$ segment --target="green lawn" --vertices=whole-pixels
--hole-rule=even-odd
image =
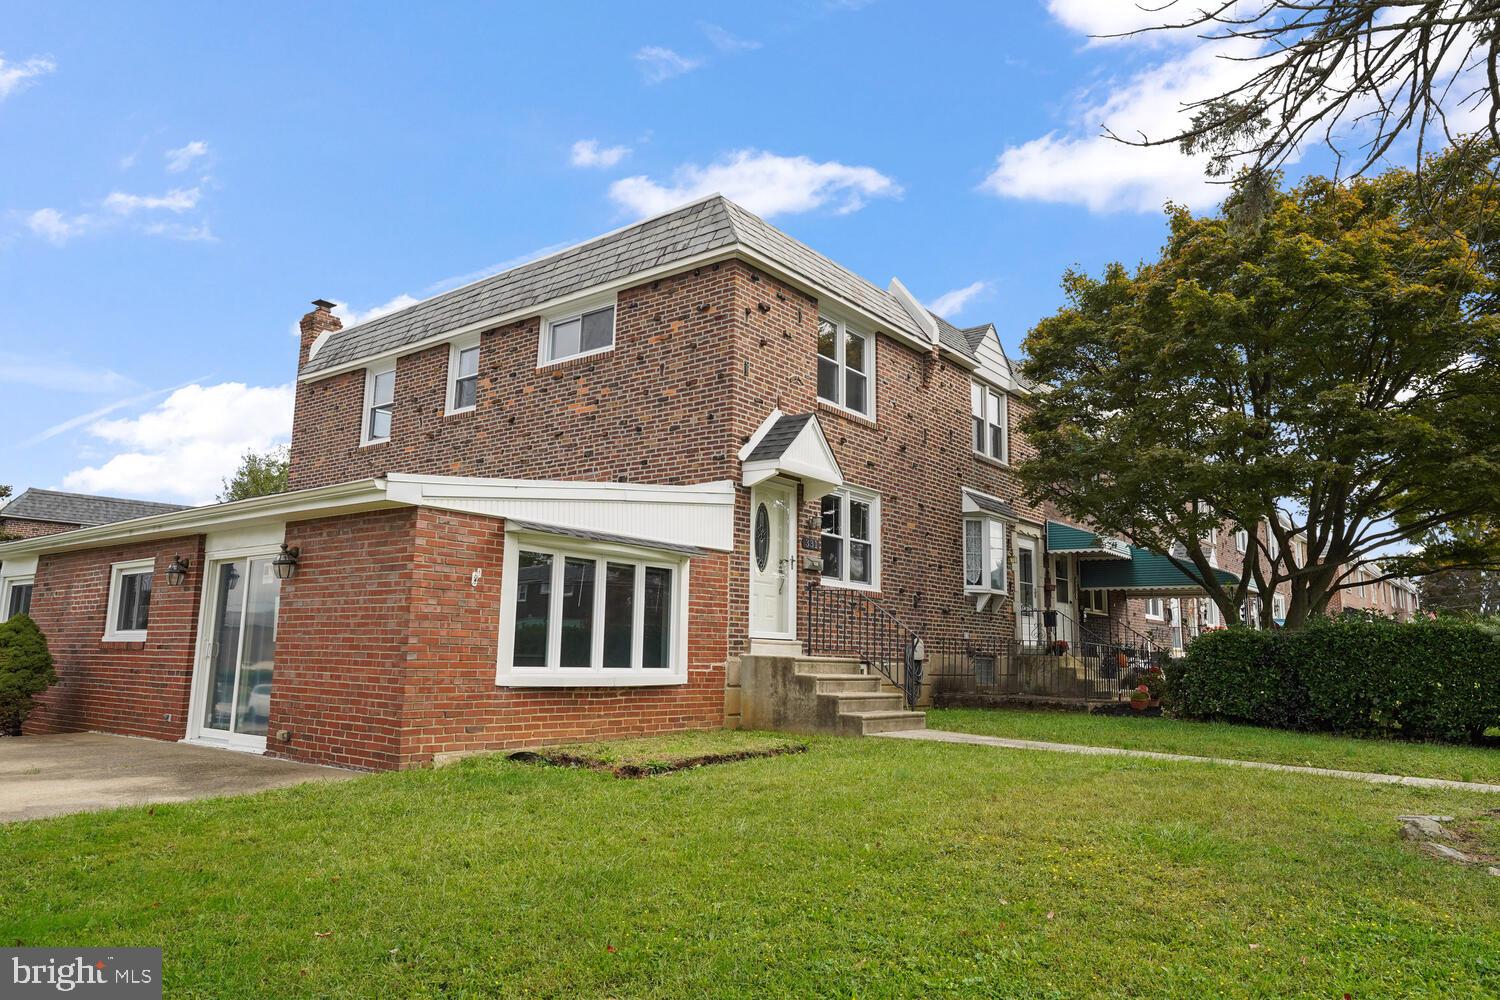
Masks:
[[[1084,713],[1019,709],[941,709],[928,712],[928,728],[1006,737],[1247,760],[1500,784],[1500,748],[1359,739],[1219,723],[1206,723],[1155,717],[1105,716]]]
[[[0,827],[0,939],[8,945],[162,945],[168,996],[177,997],[1053,997],[1112,996],[1494,997],[1500,990],[1500,878],[1426,858],[1398,839],[1395,815],[1413,812],[1479,816],[1497,797],[1184,764],[1005,751],[981,747],[830,738],[812,740],[809,752],[706,767],[629,782],[606,773],[478,757],[450,767],[272,791],[259,796],[76,816]]]

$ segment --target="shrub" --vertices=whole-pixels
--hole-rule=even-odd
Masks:
[[[19,614],[0,624],[0,735],[19,735],[22,723],[32,710],[35,695],[40,693],[57,680],[45,637],[33,620],[27,615]]]
[[[1257,632],[1239,628],[1200,637],[1169,670],[1172,710],[1181,716],[1367,736],[1389,736],[1457,742],[1476,741],[1491,726],[1500,725],[1500,638],[1473,624],[1450,620],[1402,623],[1382,619],[1347,617],[1317,620],[1296,632]]]

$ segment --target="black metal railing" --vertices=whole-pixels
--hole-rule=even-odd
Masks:
[[[871,597],[861,591],[824,587],[812,582],[806,589],[805,625],[808,637],[807,649],[810,654],[856,657],[866,669],[873,669],[902,691],[908,709],[915,706],[921,694],[924,648],[918,634]]]

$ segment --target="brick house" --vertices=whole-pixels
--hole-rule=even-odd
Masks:
[[[1030,449],[1016,428],[1035,389],[1015,372],[992,325],[958,328],[925,310],[896,279],[882,290],[717,195],[345,330],[323,299],[302,320],[288,494],[154,515],[0,545],[0,587],[27,580],[33,616],[49,636],[62,679],[27,723],[27,732],[103,729],[366,768],[420,766],[442,753],[740,723],[743,676],[770,662],[794,663],[875,620],[921,640],[927,653],[1048,644],[1139,623],[1143,599],[1196,593],[1180,570],[1026,502],[1012,468]],[[884,691],[843,675],[816,683],[859,724],[853,730],[918,724]],[[837,649],[857,663],[858,644]]]
[[[121,521],[149,515],[183,509],[180,505],[113,497],[107,497],[31,488],[0,506],[0,539],[28,538],[70,530],[81,527]]]

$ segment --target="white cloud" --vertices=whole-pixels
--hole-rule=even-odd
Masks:
[[[706,22],[700,22],[699,27],[708,39],[719,51],[729,53],[759,49],[762,43],[755,40],[739,38],[719,25]]]
[[[88,426],[88,434],[120,450],[104,462],[75,470],[63,478],[65,488],[97,493],[168,498],[191,503],[211,503],[246,450],[263,451],[289,440],[294,396],[292,385],[260,387],[231,382],[209,385],[193,384],[177,389],[158,405],[136,417],[98,421]]]
[[[1202,1],[1183,3],[1179,0],[1148,2],[1136,2],[1132,0],[1048,0],[1048,12],[1061,24],[1085,35],[1108,36],[1171,24],[1179,24],[1194,17],[1206,6]],[[1154,42],[1193,37],[1194,32],[1161,31],[1127,38],[1092,37],[1089,44],[1105,44],[1124,42]]]
[[[197,186],[189,189],[173,189],[160,196],[130,194],[116,191],[109,194],[104,201],[104,206],[119,215],[129,215],[141,210],[149,211],[162,210],[178,213],[188,211],[196,207],[201,197],[201,191]]]
[[[705,64],[705,60],[697,57],[685,57],[669,48],[657,46],[646,46],[636,51],[633,56],[647,83],[654,84],[689,72],[699,68]]]
[[[188,169],[197,160],[208,155],[209,150],[206,142],[202,140],[194,140],[179,148],[170,150],[165,153],[167,171],[173,173],[179,173]]]
[[[26,88],[38,77],[53,72],[57,66],[51,58],[38,56],[30,58],[20,63],[8,62],[0,56],[0,101]]]
[[[747,148],[733,153],[706,167],[688,163],[675,170],[669,183],[659,183],[645,176],[627,177],[612,183],[608,195],[624,209],[643,218],[716,192],[737,202],[765,217],[810,211],[831,203],[840,214],[860,210],[868,198],[900,196],[902,189],[894,180],[871,167],[846,165],[835,161],[818,163],[805,156],[787,157]]]
[[[1190,123],[1182,108],[1186,103],[1232,89],[1251,72],[1246,63],[1221,58],[1225,55],[1248,55],[1258,50],[1258,42],[1206,43],[1140,71],[1122,84],[1109,80],[1096,92],[1079,95],[1071,132],[1055,132],[1004,150],[980,188],[1000,196],[1085,206],[1095,212],[1159,210],[1169,198],[1196,208],[1206,208],[1223,199],[1225,188],[1205,180],[1203,159],[1182,154],[1175,145],[1144,148],[1129,147],[1100,135],[1102,123],[1121,136],[1147,135],[1153,138],[1174,133]]]
[[[950,320],[961,313],[970,302],[989,290],[991,286],[989,282],[980,280],[966,286],[948,291],[927,304],[927,308],[934,313]]]
[[[602,147],[596,138],[576,141],[571,148],[570,161],[573,166],[605,168],[613,167],[631,153],[630,147],[622,145]]]
[[[24,218],[26,226],[32,233],[47,240],[56,246],[61,246],[71,239],[92,228],[95,222],[94,218],[86,214],[80,214],[69,216],[53,208],[42,208],[32,212]]]
[[[416,304],[419,300],[403,292],[382,304],[361,312],[353,309],[346,303],[338,303],[332,311],[343,323],[346,328],[378,318]]]

